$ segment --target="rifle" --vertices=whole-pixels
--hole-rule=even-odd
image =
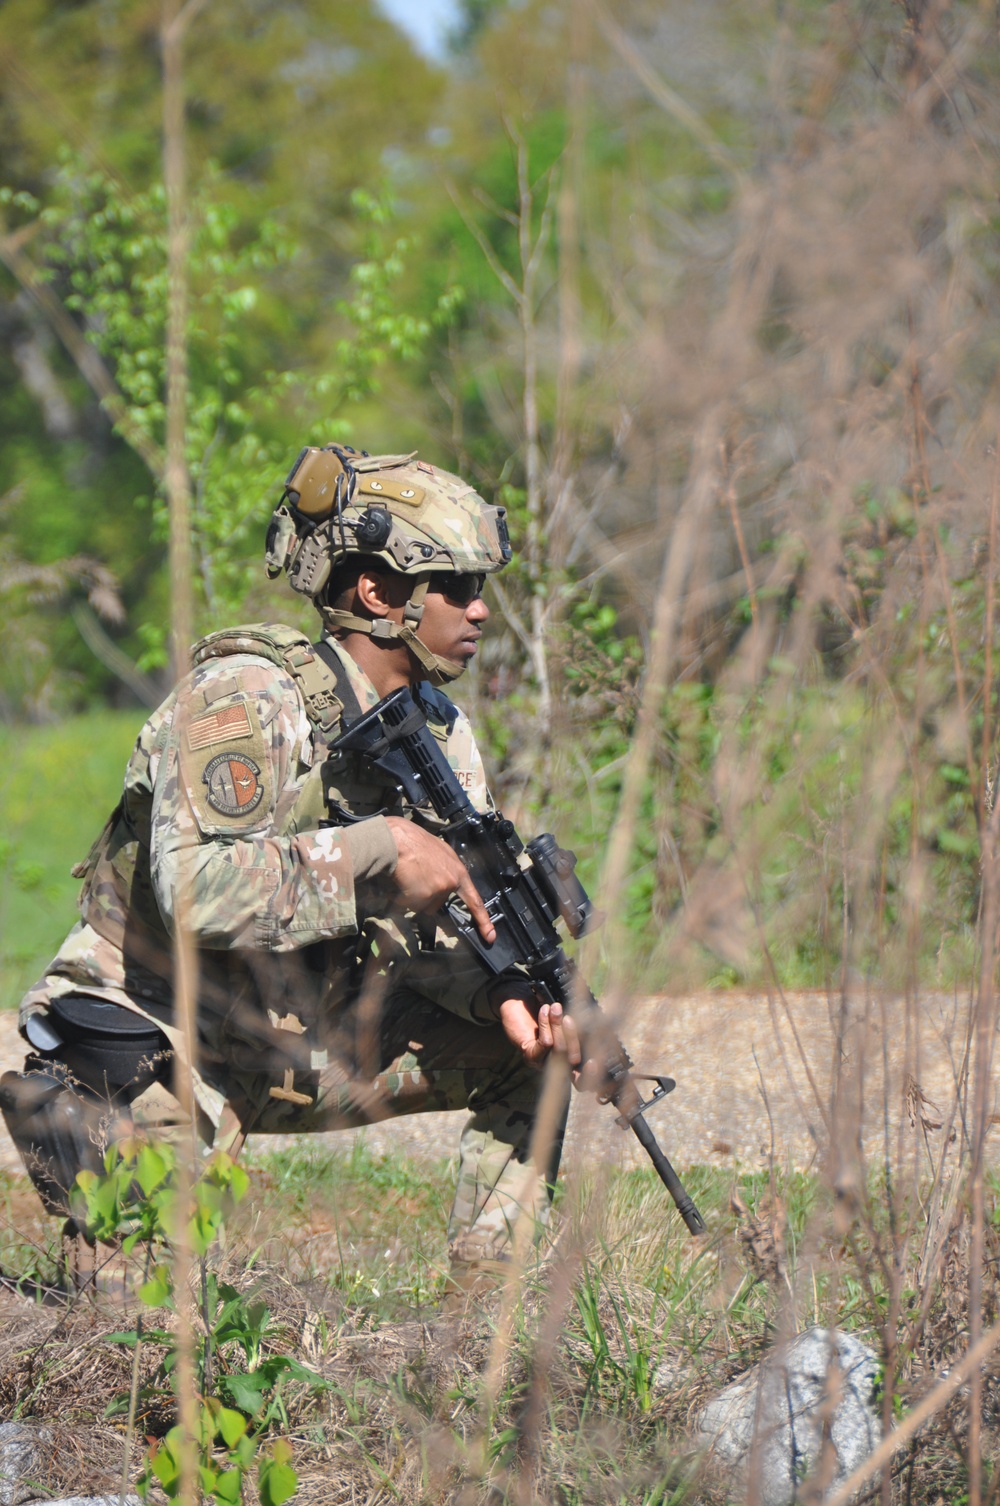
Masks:
[[[429,803],[440,824],[428,827],[447,842],[466,865],[497,932],[493,945],[485,944],[464,903],[454,895],[444,907],[462,938],[495,976],[520,967],[542,1003],[560,1002],[583,1027],[584,1056],[591,1057],[587,1042],[600,1050],[605,1081],[597,1096],[618,1110],[617,1124],[635,1134],[674,1201],[687,1228],[695,1236],[706,1232],[705,1222],[647,1124],[644,1113],[673,1090],[676,1082],[668,1076],[647,1077],[655,1085],[649,1098],[643,1101],[628,1053],[601,1012],[596,1000],[562,947],[556,925],[560,918],[573,938],[581,937],[594,917],[593,907],[575,872],[575,855],[561,848],[549,833],[522,844],[512,823],[497,811],[480,812],[473,806],[427,726],[425,716],[406,686],[390,693],[330,744],[329,754],[360,753],[396,782],[414,809],[415,819]]]

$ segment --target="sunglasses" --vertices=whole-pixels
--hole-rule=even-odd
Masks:
[[[481,595],[487,577],[481,572],[434,575],[427,590],[443,594],[454,604],[466,607]]]

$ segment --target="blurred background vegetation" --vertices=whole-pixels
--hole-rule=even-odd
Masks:
[[[371,0],[210,0],[191,26],[186,55],[191,242],[189,447],[198,628],[297,613],[289,593],[264,582],[260,542],[283,476],[302,443],[346,439],[372,451],[416,448],[510,508],[518,560],[490,592],[491,634],[459,697],[473,710],[504,807],[529,829],[550,826],[580,850],[585,881],[595,885],[629,777],[639,814],[616,904],[626,918],[629,982],[651,988],[744,982],[823,986],[857,977],[910,987],[968,982],[980,903],[980,847],[996,781],[994,639],[998,312],[996,17],[984,3],[932,0],[462,0],[438,57],[425,57]],[[0,867],[0,984],[12,1005],[72,920],[72,864],[98,830],[145,710],[165,692],[169,603],[162,469],[166,276],[157,0],[9,0],[0,10]]]

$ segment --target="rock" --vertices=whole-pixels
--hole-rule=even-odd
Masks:
[[[54,1437],[50,1428],[36,1424],[17,1422],[0,1422],[0,1506],[71,1506],[120,1506],[141,1506],[140,1498],[132,1493],[122,1498],[117,1491],[110,1495],[63,1498],[57,1501],[40,1498],[46,1488],[40,1484],[52,1460]]]
[[[123,1497],[117,1492],[110,1495],[62,1498],[57,1501],[34,1501],[31,1506],[120,1506],[143,1506],[138,1495],[128,1494]]]
[[[652,1389],[671,1391],[676,1390],[683,1386],[690,1378],[691,1370],[690,1364],[680,1357],[671,1355],[662,1360],[657,1366],[653,1374],[652,1381]]]
[[[19,1503],[37,1500],[41,1488],[39,1482],[44,1476],[51,1457],[53,1434],[48,1428],[34,1424],[8,1421],[0,1424],[0,1506],[19,1506]]]
[[[873,1405],[873,1392],[880,1365],[873,1351],[844,1331],[812,1328],[769,1354],[764,1361],[709,1402],[696,1419],[697,1441],[736,1476],[748,1478],[756,1433],[753,1467],[759,1506],[786,1506],[797,1499],[797,1488],[819,1467],[825,1423],[828,1428],[834,1456],[825,1466],[824,1489],[843,1481],[872,1451],[882,1437],[880,1423]]]

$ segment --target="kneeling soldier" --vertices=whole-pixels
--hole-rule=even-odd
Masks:
[[[486,578],[511,559],[503,508],[488,505],[461,479],[408,456],[371,456],[333,444],[301,452],[270,523],[266,547],[267,571],[313,601],[323,622],[319,642],[281,624],[254,624],[211,635],[194,647],[192,670],[141,729],[118,803],[83,865],[79,921],[21,1006],[20,1027],[31,1048],[22,1070],[0,1081],[0,1102],[7,1125],[47,1210],[66,1213],[68,1190],[80,1168],[100,1169],[106,1145],[138,1128],[161,1133],[180,1113],[169,1087],[182,1040],[175,1014],[171,933],[180,913],[198,950],[196,1110],[202,1138],[229,1149],[249,1133],[321,1131],[424,1110],[469,1107],[448,1241],[458,1268],[503,1258],[519,1213],[544,1221],[562,1130],[548,1165],[531,1175],[529,1148],[547,1052],[567,1049],[558,1009],[539,1008],[518,977],[490,980],[435,913],[457,891],[490,941],[490,919],[460,860],[444,842],[412,821],[399,792],[354,758],[327,753],[343,727],[398,686],[410,685],[473,803],[485,810],[491,801],[468,719],[439,688],[459,676],[473,657],[489,612],[480,595]]]

